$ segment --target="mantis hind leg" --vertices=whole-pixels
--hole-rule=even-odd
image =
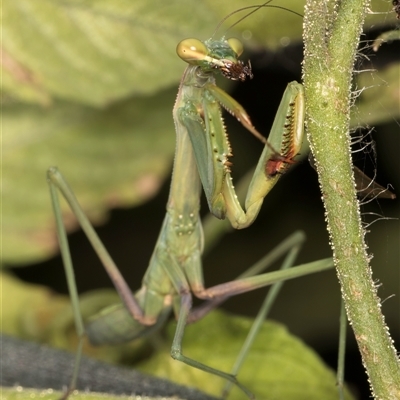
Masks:
[[[221,377],[236,385],[251,399],[255,398],[253,394],[248,389],[241,385],[235,376],[211,367],[199,362],[186,356],[182,353],[182,341],[185,328],[192,304],[192,297],[190,293],[181,295],[180,309],[175,333],[171,349],[171,355],[174,359],[182,362],[190,366]]]
[[[146,317],[136,299],[132,296],[132,292],[104,245],[98,236],[77,200],[72,190],[65,179],[56,167],[51,167],[47,172],[47,178],[50,188],[51,197],[54,210],[56,216],[57,230],[61,246],[61,250],[65,249],[63,256],[63,261],[69,263],[64,265],[72,269],[72,262],[67,260],[69,251],[66,235],[64,240],[61,235],[62,230],[65,234],[65,229],[63,223],[58,198],[57,190],[59,190],[75,215],[82,229],[85,233],[88,239],[114,285],[122,302],[126,307],[134,319],[144,325],[152,325],[156,322],[156,318],[152,317]]]
[[[74,271],[65,227],[63,223],[60,205],[57,191],[54,185],[50,183],[50,192],[53,209],[56,221],[57,233],[65,272],[73,310],[74,318],[77,334],[79,339],[75,358],[73,372],[68,388],[63,395],[60,400],[65,400],[76,387],[85,334],[83,319],[79,306],[79,298],[76,285]]]
[[[301,231],[296,231],[288,237],[256,263],[236,278],[239,279],[256,275],[266,270],[280,258],[286,254],[286,256],[280,268],[282,270],[292,267],[303,244],[306,239],[305,234]],[[236,376],[244,362],[249,351],[279,292],[284,282],[281,281],[274,284],[269,291],[257,315],[233,367],[230,374]],[[203,305],[192,311],[189,318],[191,322],[202,317],[214,308],[226,300],[231,296],[221,296],[219,298],[205,302]],[[228,381],[223,391],[223,397],[227,397],[232,386],[236,382]]]
[[[58,194],[58,190],[69,204],[77,219],[107,271],[116,288],[121,299],[129,313],[135,320],[144,325],[152,325],[157,321],[147,321],[139,305],[133,296],[131,291],[102,243],[93,228],[80,206],[68,184],[57,168],[53,167],[47,171],[47,175],[50,191],[51,200],[56,222],[57,233],[71,300],[77,334],[79,339],[73,371],[70,383],[67,390],[61,398],[63,400],[67,399],[76,386],[78,375],[84,340],[86,333],[79,305],[79,298],[76,285],[74,270],[69,247],[66,230],[63,221]]]
[[[258,333],[270,310],[272,305],[280,290],[284,282],[281,281],[274,284],[269,291],[260,309],[248,334],[238,355],[234,365],[231,371],[232,375],[236,376],[244,362],[249,351]],[[345,385],[344,376],[346,333],[347,323],[346,312],[343,300],[341,300],[340,319],[339,342],[338,355],[337,372],[336,377],[339,396],[339,400],[345,400]],[[287,254],[280,268],[282,270],[292,267],[299,252],[301,250],[302,242],[300,241],[296,244],[295,244]],[[226,399],[231,389],[232,383],[228,381],[223,390],[222,397]],[[295,234],[288,238],[277,247],[279,248],[298,233],[297,231]]]
[[[280,258],[289,252],[293,251],[299,246],[301,247],[306,239],[304,232],[300,231],[296,231],[285,239],[277,246],[235,279],[236,280],[254,276],[263,272],[273,265]],[[201,305],[192,310],[187,321],[190,323],[194,322],[204,317],[209,312],[231,297],[232,295],[226,294],[228,295],[222,295],[206,301]]]
[[[201,306],[191,311],[192,300],[191,294],[182,294],[177,326],[171,350],[171,356],[175,359],[183,362],[191,366],[226,379],[228,382],[223,395],[226,395],[232,385],[236,385],[250,398],[254,398],[252,393],[247,390],[237,379],[236,376],[267,314],[283,283],[282,281],[274,284],[269,292],[238,357],[234,367],[231,373],[227,373],[208,366],[186,356],[182,352],[182,341],[185,327],[188,322],[193,322],[201,318],[210,311],[227,299],[231,295],[223,295],[206,302]],[[280,269],[285,269],[289,268],[293,265],[302,245],[305,240],[304,232],[298,231],[287,238],[279,245],[237,278],[238,280],[259,274],[273,264],[274,262],[285,254],[287,254],[283,263]]]
[[[272,285],[272,286],[268,292],[248,334],[244,342],[233,367],[230,373],[236,376],[241,368],[258,333],[270,310],[284,283],[284,281],[280,281]],[[299,240],[288,252],[280,268],[282,271],[293,266],[304,241],[306,235],[299,235],[303,232],[297,232],[285,240],[283,244],[292,238]],[[225,398],[227,397],[232,386],[233,385],[228,381],[223,390],[222,397]]]

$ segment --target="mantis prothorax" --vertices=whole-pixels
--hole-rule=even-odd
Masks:
[[[177,53],[188,65],[182,78],[173,112],[176,130],[176,149],[172,179],[166,215],[146,273],[143,279],[141,288],[133,294],[95,232],[65,180],[55,167],[49,169],[47,173],[56,220],[59,239],[73,305],[78,333],[82,339],[85,332],[93,344],[116,343],[131,340],[159,327],[173,308],[178,322],[171,350],[172,357],[189,365],[219,376],[237,385],[251,398],[252,394],[238,382],[235,376],[203,364],[182,354],[181,344],[186,323],[200,318],[205,312],[192,312],[192,294],[201,299],[221,301],[228,297],[278,282],[331,268],[334,264],[330,258],[284,270],[257,275],[261,270],[250,270],[245,277],[209,288],[204,287],[201,258],[203,247],[203,235],[199,212],[201,190],[203,186],[210,210],[218,219],[228,218],[233,227],[240,229],[249,226],[256,218],[264,198],[276,183],[298,153],[303,139],[304,102],[302,85],[295,82],[289,84],[282,98],[268,141],[254,128],[248,115],[239,103],[216,85],[214,76],[220,72],[225,78],[242,81],[252,76],[251,66],[238,60],[243,50],[242,44],[236,39],[202,41],[187,38],[178,44]],[[122,303],[106,309],[92,319],[84,329],[80,314],[78,300],[65,230],[63,225],[57,193],[58,188],[75,214],[119,293]],[[248,130],[265,144],[248,190],[244,210],[238,201],[232,183],[229,157],[233,154],[221,117],[221,106],[230,112]],[[75,385],[82,343],[81,338],[71,388]],[[301,235],[295,240],[303,240]]]

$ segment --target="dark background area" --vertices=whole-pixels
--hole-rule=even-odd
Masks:
[[[324,219],[324,214],[316,173],[305,159],[285,175],[267,198],[256,222],[248,229],[227,234],[221,241],[204,259],[205,285],[210,286],[232,279],[261,257],[296,229],[305,230],[308,239],[300,255],[299,264],[331,256]],[[286,283],[269,317],[280,321],[315,349],[332,368],[336,369],[340,301],[339,286],[334,272],[330,271],[291,281]],[[147,203],[137,208],[112,210],[109,222],[97,230],[132,289],[136,290],[146,269],[163,220],[170,182],[166,181],[157,196]],[[399,200],[377,199],[362,207],[363,219],[370,222],[382,217],[387,219],[380,220],[368,228],[367,240],[370,254],[374,254],[373,262],[374,276],[382,285],[378,291],[383,300],[395,294],[383,304],[383,311],[395,342],[399,346],[400,331],[398,219],[399,213]],[[232,94],[248,111],[256,127],[266,135],[287,82],[301,79],[300,65],[302,58],[302,45],[292,45],[275,54],[264,52],[251,55],[255,78],[248,83],[236,85]],[[356,153],[356,164],[370,174],[377,170],[376,181],[385,186],[390,183],[399,197],[400,180],[399,176],[400,122],[394,120],[376,127],[372,133],[377,149],[377,165],[370,154]],[[111,287],[111,283],[82,232],[78,231],[69,236],[79,291],[84,292],[98,288]],[[260,143],[244,130],[230,116],[226,116],[226,123],[234,154],[233,174],[235,181],[255,164],[262,149]],[[23,280],[46,285],[61,293],[68,293],[61,260],[58,256],[43,263],[15,269],[15,273]],[[346,358],[346,380],[355,387],[362,400],[369,397],[368,384],[353,335],[349,328]],[[268,289],[261,289],[229,300],[223,307],[228,311],[250,316],[255,315]],[[400,44],[383,45],[378,54],[367,51],[374,68],[383,68],[394,60],[400,60]],[[372,31],[365,40],[374,39],[380,32]],[[366,59],[357,69],[370,68]],[[207,206],[203,198],[202,213],[207,214]],[[395,238],[391,232],[398,232]]]

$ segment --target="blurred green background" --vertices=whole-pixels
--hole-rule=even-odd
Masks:
[[[185,37],[209,38],[219,20],[235,9],[248,5],[243,1],[145,1],[41,1],[18,0],[3,3],[2,108],[2,264],[22,280],[45,285],[60,293],[68,293],[58,251],[45,173],[48,166],[57,165],[67,178],[87,213],[99,227],[98,231],[132,289],[138,288],[152,252],[165,210],[175,143],[172,109],[179,81],[185,66],[175,53],[176,44]],[[356,165],[383,185],[392,184],[394,193],[399,193],[400,73],[400,42],[384,44],[376,54],[369,45],[381,33],[396,27],[396,19],[389,2],[375,0],[370,8],[377,13],[368,17],[356,69],[355,91],[366,88],[357,100],[352,122],[356,137],[364,137],[354,156]],[[256,222],[246,230],[228,233],[204,259],[206,286],[232,279],[296,229],[303,229],[309,237],[298,262],[306,262],[331,256],[316,174],[305,159],[285,176],[267,198]],[[254,69],[255,79],[244,84],[230,85],[229,90],[251,115],[254,125],[262,132],[267,133],[287,82],[301,79],[301,17],[268,7],[242,22],[229,33],[242,39]],[[339,287],[333,271],[287,282],[270,316],[317,349],[334,367],[338,335]],[[395,341],[400,338],[399,263],[399,200],[376,199],[362,206],[373,270],[383,304],[383,311]],[[112,285],[66,207],[65,217],[71,232],[70,240],[79,291],[84,292]],[[255,164],[262,149],[260,144],[230,117],[225,118],[233,149],[233,176],[236,181]],[[224,307],[232,312],[254,316],[265,294],[265,289],[230,299]],[[349,331],[349,350],[347,374],[365,392],[367,385],[352,336]],[[302,13],[303,1],[285,1],[283,7]],[[233,16],[216,35],[220,35],[239,17]],[[363,147],[372,140],[376,143],[376,161],[371,146]],[[202,213],[207,214],[207,206],[203,201]],[[2,298],[5,307],[13,300]]]

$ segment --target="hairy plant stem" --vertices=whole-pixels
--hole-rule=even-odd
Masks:
[[[376,399],[389,400],[400,399],[400,364],[381,310],[380,303],[372,277],[366,245],[364,239],[365,232],[362,226],[352,167],[349,129],[351,98],[351,87],[354,63],[365,14],[369,4],[369,0],[307,0],[304,21],[304,31],[305,53],[303,74],[306,100],[306,127],[311,147],[316,163],[326,214],[327,224],[336,267],[348,318],[354,332],[370,382],[373,395]]]

